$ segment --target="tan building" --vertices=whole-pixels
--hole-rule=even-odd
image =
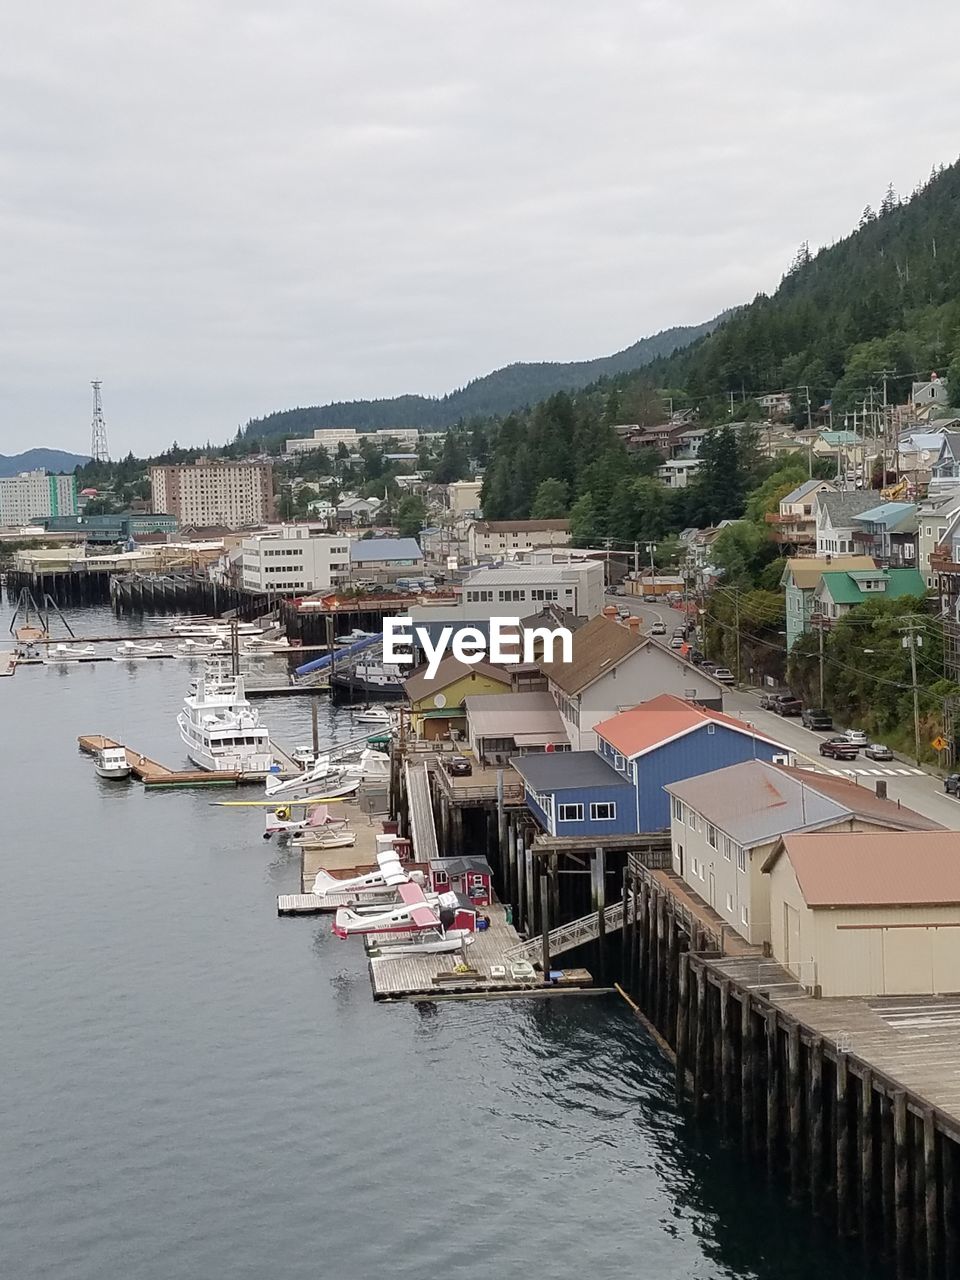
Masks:
[[[545,519],[540,520],[492,521],[477,521],[468,526],[467,537],[468,554],[473,563],[482,557],[499,557],[513,552],[553,546],[567,546],[570,541],[569,521],[565,519]]]
[[[201,458],[192,464],[151,466],[149,472],[153,511],[173,514],[183,526],[223,525],[232,528],[257,526],[275,518],[272,463],[266,462],[234,462]]]
[[[770,881],[771,939],[773,956],[806,987],[825,996],[880,996],[928,994],[960,991],[960,832],[788,834],[778,844],[764,865]]]
[[[755,759],[665,786],[671,798],[671,843],[673,870],[733,928],[751,944],[760,945],[771,941],[771,884],[763,869],[785,833],[804,831],[891,831],[940,830],[938,824],[850,782]]]

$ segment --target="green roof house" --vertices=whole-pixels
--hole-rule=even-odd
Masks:
[[[922,575],[915,569],[879,569],[824,572],[814,594],[814,612],[830,619],[838,619],[844,616],[853,608],[875,598],[890,599],[926,595],[926,589]]]

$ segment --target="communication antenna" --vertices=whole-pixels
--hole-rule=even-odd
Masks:
[[[94,396],[94,403],[91,438],[91,456],[93,461],[102,463],[110,461],[106,430],[102,409],[101,396],[102,380],[93,380],[91,384]]]

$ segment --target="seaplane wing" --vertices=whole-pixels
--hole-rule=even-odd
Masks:
[[[426,901],[423,889],[420,885],[411,882],[400,886],[398,891],[400,899],[405,905],[412,906],[417,906],[424,905]]]
[[[279,807],[290,806],[299,807],[309,805],[338,803],[344,797],[334,797],[312,796],[308,797],[289,799],[278,798],[259,800],[231,801],[219,801],[207,802],[216,807],[250,807],[275,809]]]
[[[410,917],[411,923],[417,928],[437,928],[440,923],[439,918],[435,911],[428,906],[425,905],[413,908]]]

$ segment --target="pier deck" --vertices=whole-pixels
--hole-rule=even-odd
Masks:
[[[242,781],[263,781],[252,775],[242,775],[233,771],[212,772],[203,770],[173,770],[104,735],[82,735],[77,739],[80,750],[86,754],[94,754],[100,750],[113,747],[123,747],[133,775],[141,781],[145,787],[154,789],[205,786],[235,786]]]

